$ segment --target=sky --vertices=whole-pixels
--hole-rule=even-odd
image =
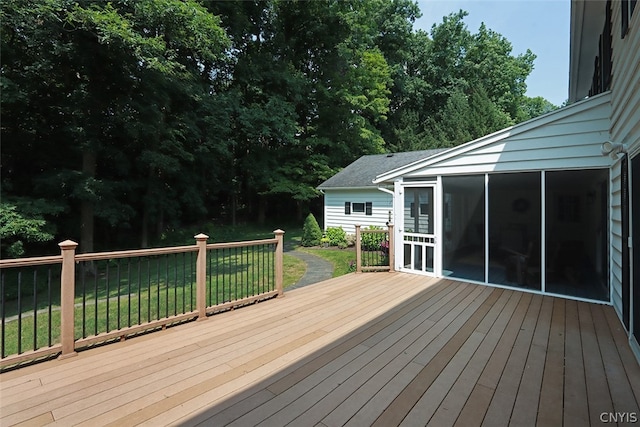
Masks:
[[[422,29],[429,32],[433,24],[440,24],[444,16],[461,9],[470,13],[464,20],[471,34],[476,34],[482,22],[489,28],[500,34],[510,41],[513,47],[512,55],[516,56],[530,49],[537,57],[534,63],[534,69],[527,79],[527,96],[532,97],[541,96],[559,107],[568,97],[570,0],[418,0],[418,4],[423,16],[414,23],[414,29]]]

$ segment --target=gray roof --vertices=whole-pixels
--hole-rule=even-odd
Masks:
[[[372,182],[378,175],[410,164],[417,161],[425,159],[445,150],[446,149],[432,149],[428,150],[371,155],[366,155],[361,157],[327,180],[318,186],[317,189],[340,188],[350,188],[377,187]]]

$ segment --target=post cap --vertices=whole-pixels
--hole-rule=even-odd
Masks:
[[[281,235],[285,234],[285,231],[281,230],[282,229],[278,229],[273,231],[273,233],[276,235]]]
[[[196,235],[195,234],[194,238],[199,241],[203,240],[207,240],[209,237],[209,236],[203,233],[201,233]]]
[[[75,249],[78,245],[78,243],[71,240],[66,240],[58,244],[59,247],[64,250],[71,249]]]

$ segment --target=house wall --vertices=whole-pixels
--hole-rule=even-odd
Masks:
[[[325,230],[329,227],[341,227],[349,234],[355,234],[355,225],[360,224],[363,228],[372,225],[381,227],[385,227],[389,219],[389,212],[393,210],[391,194],[386,193],[375,188],[367,189],[348,190],[342,189],[325,189],[324,202],[324,224]],[[345,202],[365,203],[372,202],[372,215],[367,215],[364,213],[357,213],[353,212],[349,215],[345,215]]]
[[[408,172],[404,177],[413,178],[426,175],[443,175],[535,170],[557,170],[595,168],[608,168],[612,160],[601,155],[601,144],[609,139],[610,116],[611,112],[609,93],[605,93],[533,120],[517,127],[493,134],[465,146],[459,150],[451,150],[449,156],[423,168]]]
[[[613,58],[611,93],[612,98],[611,125],[610,132],[612,142],[626,144],[630,158],[640,155],[640,6],[637,5],[629,25],[629,30],[625,37],[621,39],[621,7],[623,2],[613,1],[612,6],[612,36]],[[611,198],[612,209],[611,214],[611,267],[612,303],[622,319],[622,265],[632,261],[622,259],[622,247],[628,243],[623,241],[622,234],[622,214],[621,162],[617,161],[612,167]],[[640,274],[640,270],[631,273]]]

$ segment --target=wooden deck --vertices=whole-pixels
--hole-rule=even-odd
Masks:
[[[601,425],[601,419],[631,421],[640,417],[640,368],[629,347],[618,319],[610,306],[590,304],[452,281],[397,273],[353,274],[284,293],[286,297],[261,303],[148,335],[79,353],[77,357],[50,361],[0,375],[0,424],[5,425],[156,425],[318,426],[515,425],[572,426]]]

